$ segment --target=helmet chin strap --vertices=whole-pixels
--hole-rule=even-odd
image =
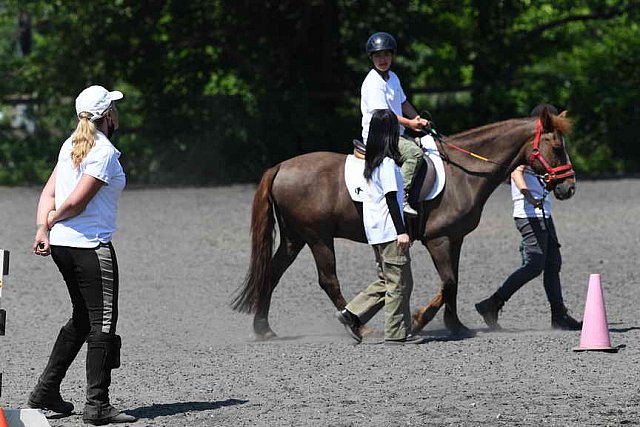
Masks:
[[[380,74],[382,78],[386,81],[389,79],[389,71],[381,71],[374,66],[374,68],[378,74]]]
[[[116,130],[114,125],[108,124],[107,127],[107,137],[110,141],[111,140]]]

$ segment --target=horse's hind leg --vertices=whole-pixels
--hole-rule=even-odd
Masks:
[[[287,236],[282,236],[280,244],[272,259],[272,269],[271,286],[268,291],[261,295],[253,322],[254,331],[258,340],[266,340],[276,336],[269,324],[268,318],[272,294],[282,276],[287,269],[293,262],[305,244],[301,240]]]
[[[346,302],[342,294],[336,272],[335,249],[333,239],[325,241],[318,241],[309,245],[315,260],[318,272],[319,280],[319,284],[329,297],[337,309],[342,309],[346,306]]]

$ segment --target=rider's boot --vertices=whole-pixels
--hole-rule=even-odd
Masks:
[[[87,391],[86,403],[84,409],[83,418],[84,424],[103,425],[115,423],[129,423],[137,421],[135,417],[121,412],[110,404],[108,388],[111,382],[111,370],[120,367],[120,351],[121,341],[118,335],[99,332],[95,334],[90,335],[87,341],[87,359],[86,363]]]
[[[74,405],[70,402],[63,400],[60,393],[60,385],[69,367],[77,355],[85,340],[86,335],[78,333],[71,323],[67,323],[60,331],[52,350],[46,367],[40,377],[36,386],[30,395],[27,404],[31,408],[48,410],[63,414],[68,414],[72,413],[74,409]]]

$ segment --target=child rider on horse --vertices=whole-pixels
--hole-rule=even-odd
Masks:
[[[366,44],[366,51],[373,65],[363,82],[361,88],[362,135],[363,141],[366,145],[368,136],[370,123],[373,111],[380,109],[390,109],[397,117],[400,127],[400,137],[398,145],[400,154],[401,172],[404,184],[403,209],[406,215],[417,215],[416,211],[408,204],[408,194],[423,157],[423,151],[416,143],[414,139],[403,135],[405,127],[417,131],[429,126],[428,120],[420,117],[413,106],[409,103],[397,75],[390,70],[397,48],[397,44],[393,36],[384,32],[377,32],[370,36]]]

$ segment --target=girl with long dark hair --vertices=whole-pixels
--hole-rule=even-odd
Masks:
[[[411,321],[409,302],[413,285],[412,278],[409,249],[411,242],[406,230],[401,208],[403,200],[403,182],[398,163],[400,154],[398,150],[399,128],[397,117],[390,109],[374,110],[370,123],[365,160],[364,175],[368,184],[367,192],[368,196],[363,203],[363,221],[368,241],[373,247],[378,270],[378,280],[372,283],[349,303],[344,310],[336,312],[337,319],[345,326],[348,333],[359,343],[362,339],[360,328],[384,306],[385,320],[385,342],[390,344],[421,343],[422,340],[410,335]]]

